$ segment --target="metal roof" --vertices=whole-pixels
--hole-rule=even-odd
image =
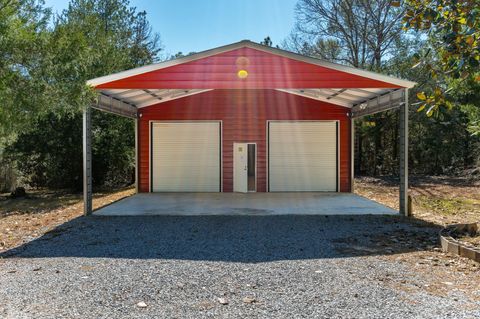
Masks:
[[[411,88],[417,83],[405,80],[326,61],[267,46],[245,40],[239,42],[198,53],[188,56],[145,66],[101,77],[86,81],[89,86],[96,87],[111,82],[193,61],[205,58],[240,48],[250,48],[294,60],[358,76],[391,84],[393,88],[307,88],[303,89],[283,87],[275,88],[280,91],[298,95],[350,108],[354,116],[360,116],[377,112],[396,107],[401,104],[404,98],[404,88]],[[124,89],[120,88],[97,89],[100,95],[95,107],[122,115],[135,117],[138,109],[152,105],[196,94],[200,94],[217,88],[205,89],[192,88],[178,89],[155,89],[147,88]]]

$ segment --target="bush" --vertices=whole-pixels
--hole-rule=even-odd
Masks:
[[[28,130],[21,132],[18,137],[6,150],[7,155],[17,163],[19,171],[25,176],[26,183],[33,187],[66,188],[81,191],[83,183],[82,122],[82,115],[78,113],[66,115],[60,117],[51,113],[41,116],[35,120]],[[97,111],[92,113],[92,152],[93,180],[94,186],[121,186],[132,183],[132,170],[134,170],[134,124],[132,120]]]

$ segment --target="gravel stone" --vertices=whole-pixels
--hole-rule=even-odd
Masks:
[[[418,234],[431,246],[437,230],[415,224],[404,218],[377,216],[213,216],[81,217],[62,225],[52,234],[48,234],[0,255],[0,318],[291,318],[480,318],[480,302],[467,300],[460,290],[451,289],[448,296],[433,294],[418,288],[430,284],[421,273],[412,272],[408,264],[382,257],[389,254],[375,245],[376,237],[395,233]],[[244,303],[244,297],[253,297],[255,302]],[[406,242],[402,238],[394,253]],[[220,298],[228,301],[228,306],[223,305]],[[140,309],[140,301],[149,306]],[[404,251],[413,251],[405,245]],[[415,245],[418,250],[426,248]]]
[[[243,302],[249,304],[256,302],[256,299],[253,297],[248,296],[243,298]]]

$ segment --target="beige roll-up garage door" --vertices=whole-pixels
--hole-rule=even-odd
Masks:
[[[338,163],[338,152],[337,121],[324,121],[284,122],[270,121],[268,125],[269,143],[269,163],[269,191],[337,191]]]
[[[154,122],[151,127],[151,192],[221,192],[220,184],[220,122]]]

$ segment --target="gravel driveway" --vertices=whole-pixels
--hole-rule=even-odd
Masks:
[[[370,216],[343,217],[309,216],[232,216],[182,217],[154,216],[150,217],[82,217],[65,224],[44,236],[4,254],[0,260],[0,317],[15,318],[282,318],[480,318],[480,302],[466,299],[460,291],[453,291],[447,296],[431,294],[415,288],[427,284],[424,274],[410,272],[408,265],[385,257],[385,255],[424,249],[436,243],[436,230],[396,217]]]

